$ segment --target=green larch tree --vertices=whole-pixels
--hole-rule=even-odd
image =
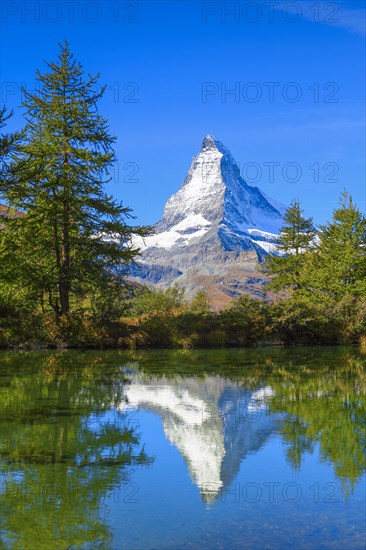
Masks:
[[[138,252],[131,239],[132,234],[146,235],[147,228],[127,226],[130,210],[107,194],[104,186],[111,180],[110,173],[116,159],[113,147],[116,139],[110,134],[108,123],[98,111],[98,102],[103,95],[105,87],[96,92],[98,76],[85,75],[81,65],[75,61],[68,44],[61,45],[57,61],[48,63],[48,73],[37,72],[39,91],[24,90],[25,127],[21,139],[10,155],[11,164],[1,183],[0,192],[10,206],[22,210],[26,216],[7,220],[0,237],[0,256],[4,274],[16,279],[21,286],[27,285],[40,299],[43,307],[45,298],[58,318],[69,313],[73,297],[82,296],[95,285],[104,283],[117,274],[120,267],[129,263]]]
[[[304,217],[299,201],[295,200],[286,211],[284,217],[284,224],[281,229],[277,247],[277,255],[270,256],[264,265],[264,271],[274,277],[268,288],[278,291],[291,291],[298,290],[301,286],[301,271],[308,253],[314,240],[316,234],[312,219]]]
[[[334,210],[332,221],[320,227],[316,244],[311,259],[306,268],[305,273],[306,285],[310,293],[314,296],[326,296],[332,299],[339,300],[347,296],[358,298],[366,296],[366,218],[354,203],[352,197],[345,192],[341,196],[339,207]]]

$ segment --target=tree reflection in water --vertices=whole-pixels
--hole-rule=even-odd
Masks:
[[[1,491],[1,526],[4,542],[12,548],[74,548],[87,546],[105,548],[111,546],[112,535],[105,519],[107,511],[103,501],[111,490],[122,506],[133,500],[138,488],[128,481],[132,465],[148,465],[151,461],[144,451],[136,426],[132,424],[126,413],[117,411],[116,407],[123,399],[123,389],[126,382],[118,362],[105,364],[103,355],[89,354],[60,353],[51,355],[41,354],[2,355],[0,391],[1,415],[0,471]]]
[[[138,498],[138,487],[133,484],[133,469],[151,464],[153,459],[146,454],[138,426],[123,408],[132,381],[135,386],[135,397],[138,377],[149,385],[163,388],[161,395],[170,395],[166,388],[172,388],[181,396],[183,391],[206,403],[208,411],[212,410],[212,399],[221,407],[225,396],[225,410],[234,410],[239,401],[247,407],[252,395],[264,395],[267,414],[274,418],[273,426],[280,434],[286,446],[286,457],[295,469],[301,469],[303,456],[318,447],[320,459],[333,466],[335,474],[341,481],[346,495],[350,494],[365,470],[366,394],[365,360],[353,350],[246,350],[127,352],[2,353],[0,372],[0,466],[1,532],[5,545],[14,548],[113,548],[113,534],[109,526],[107,502],[111,492],[119,503],[122,517],[124,506]],[[207,428],[217,440],[217,430],[222,430],[223,453],[218,478],[224,487],[233,480],[232,472],[240,463],[242,456],[231,458],[225,449],[232,444],[238,455],[248,450],[245,445],[251,438],[240,439],[246,423],[229,421],[222,414],[215,421],[207,415]],[[177,425],[177,410],[172,409],[173,419],[166,407],[160,413],[170,435]],[[191,426],[182,431],[184,437],[199,433],[194,420]],[[188,442],[173,435],[177,448],[188,450]],[[149,405],[162,409],[162,398]],[[192,478],[197,481],[202,472],[196,468]],[[262,428],[263,438],[268,433]]]
[[[154,363],[144,352],[136,356],[139,363],[139,370],[150,376],[169,378],[179,385],[179,379],[193,376],[202,380],[209,375],[220,375],[226,379],[240,383],[243,389],[255,391],[265,388],[271,388],[266,397],[267,413],[273,418],[286,446],[286,456],[294,469],[300,469],[304,454],[314,451],[315,446],[319,445],[320,458],[333,466],[336,477],[340,480],[346,496],[350,493],[365,471],[366,465],[366,360],[355,349],[341,348],[294,348],[288,349],[226,350],[182,352],[170,352],[167,358],[169,369],[159,355]]]

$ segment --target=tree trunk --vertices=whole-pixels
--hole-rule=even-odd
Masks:
[[[61,312],[61,316],[68,314],[70,309],[70,292],[71,288],[70,279],[70,261],[69,238],[69,225],[66,213],[63,221],[61,233],[61,262],[59,274],[59,292]]]

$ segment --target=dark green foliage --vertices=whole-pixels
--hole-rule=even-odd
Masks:
[[[165,290],[142,289],[131,302],[130,315],[135,316],[128,320],[132,328],[128,341],[137,346],[154,347],[181,347],[190,349],[194,347],[218,347],[249,346],[254,345],[262,338],[266,328],[266,317],[268,310],[268,305],[247,295],[243,296],[229,308],[220,313],[216,313],[210,310],[210,304],[205,292],[199,291],[190,304],[184,300],[184,292],[176,286]]]
[[[341,198],[340,205],[334,212],[332,221],[321,227],[318,235],[319,239],[304,272],[304,279],[309,293],[314,294],[320,299],[332,299],[338,301],[346,296],[356,299],[366,295],[366,218],[354,204],[351,197],[344,193]]]
[[[245,294],[220,313],[212,312],[207,294],[200,290],[190,303],[184,298],[184,290],[176,286],[165,290],[145,287],[132,287],[115,278],[109,284],[107,293],[102,285],[74,303],[72,312],[56,322],[52,316],[34,307],[38,299],[36,289],[26,287],[15,292],[12,284],[2,281],[0,288],[0,346],[34,345],[38,343],[61,346],[104,347],[177,347],[188,349],[195,347],[234,347],[278,344],[291,345],[357,343],[366,335],[366,294],[364,290],[365,280],[365,220],[349,198],[343,198],[340,207],[335,212],[333,221],[320,229],[316,240],[302,256],[298,274],[299,285],[293,286],[293,280],[286,285],[281,274],[273,275],[281,279],[281,297],[273,301],[259,300]]]
[[[270,256],[264,265],[264,271],[275,276],[268,288],[277,291],[294,291],[301,288],[301,271],[312,245],[315,235],[315,230],[311,218],[304,218],[298,201],[294,201],[285,213],[284,220],[285,224],[282,228],[278,242],[278,249],[279,255]]]
[[[332,221],[321,226],[315,238],[312,229],[311,220],[301,220],[301,211],[297,202],[290,208],[286,217],[289,224],[285,239],[281,245],[284,256],[271,258],[266,264],[267,270],[273,277],[270,288],[283,291],[282,300],[273,306],[271,325],[284,342],[357,343],[366,332],[366,218],[354,204],[351,197],[344,193],[341,197],[339,206],[334,212]],[[295,237],[300,226],[302,237]]]
[[[100,511],[111,488],[120,486],[121,480],[127,480],[130,466],[151,464],[154,458],[147,456],[135,426],[128,423],[128,415],[115,409],[114,421],[105,415],[119,403],[125,404],[123,389],[125,381],[119,364],[107,367],[101,357],[72,356],[58,352],[52,355],[45,355],[38,352],[36,358],[25,354],[21,359],[21,369],[14,358],[19,354],[13,354],[3,361],[2,375],[10,382],[0,387],[0,425],[1,429],[0,472],[3,480],[1,495],[1,531],[10,537],[12,548],[79,548],[87,546],[110,549],[112,537],[109,529],[100,518]],[[105,384],[106,380],[120,382]]]
[[[5,106],[0,107],[0,128],[1,132],[0,141],[0,158],[1,162],[0,169],[0,173],[3,174],[5,170],[6,166],[6,159],[10,152],[11,148],[15,141],[15,135],[3,133],[3,128],[5,128],[7,120],[14,114],[12,112],[8,113]]]
[[[1,180],[0,191],[8,204],[26,213],[23,217],[7,219],[1,235],[0,250],[2,277],[16,285],[36,293],[42,309],[52,308],[57,318],[68,315],[73,306],[73,300],[84,296],[96,287],[105,287],[119,268],[132,260],[138,251],[131,243],[132,228],[126,224],[131,211],[105,193],[104,187],[110,180],[109,173],[116,159],[113,149],[115,138],[110,135],[107,122],[99,113],[97,105],[105,90],[94,92],[98,77],[84,76],[81,65],[75,62],[67,44],[62,47],[57,62],[48,64],[49,72],[42,74],[37,71],[40,92],[24,91],[24,108],[27,122],[21,137],[13,148],[7,147],[9,162]],[[145,228],[133,228],[135,234],[146,234]],[[8,144],[9,140],[6,136],[2,139]]]
[[[252,346],[268,344],[355,343],[366,342],[366,218],[345,192],[331,221],[315,231],[311,218],[305,218],[299,202],[294,201],[286,213],[278,244],[278,254],[267,258],[261,269],[272,278],[268,288],[272,301],[260,301],[246,294],[221,313],[213,313],[208,295],[201,289],[189,304],[181,288],[143,288],[127,284],[123,277],[124,269],[138,254],[131,235],[148,235],[148,228],[127,225],[131,211],[105,192],[115,160],[114,148],[115,138],[109,134],[108,124],[98,111],[98,103],[105,90],[94,91],[98,77],[86,76],[66,45],[62,45],[57,62],[49,63],[47,74],[37,73],[39,92],[24,91],[25,127],[20,133],[6,133],[4,129],[11,113],[0,107],[0,195],[6,217],[0,219],[0,346],[9,347],[42,345],[96,347],[203,347]]]
[[[237,346],[246,346],[255,344],[264,337],[267,325],[267,317],[268,307],[266,303],[260,300],[252,298],[248,295],[242,295],[231,307],[223,311],[220,316],[222,326],[226,333],[226,341],[228,345]]]
[[[302,295],[290,298],[276,301],[269,307],[269,321],[268,326],[270,331],[277,341],[281,341],[286,345],[303,344],[336,344],[338,340],[336,329],[336,322],[331,313],[323,304],[311,303]]]

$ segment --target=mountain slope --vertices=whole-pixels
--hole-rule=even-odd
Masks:
[[[218,307],[223,307],[231,298],[248,291],[254,294],[260,294],[264,280],[256,271],[256,263],[274,248],[276,237],[282,224],[285,207],[267,196],[256,187],[250,186],[241,177],[239,169],[229,150],[215,137],[208,135],[204,139],[199,153],[193,160],[189,171],[181,187],[166,203],[162,220],[155,225],[155,234],[144,239],[135,239],[142,252],[138,268],[133,268],[132,275],[138,280],[165,286],[175,283],[186,286],[188,298],[199,289],[205,289]]]

